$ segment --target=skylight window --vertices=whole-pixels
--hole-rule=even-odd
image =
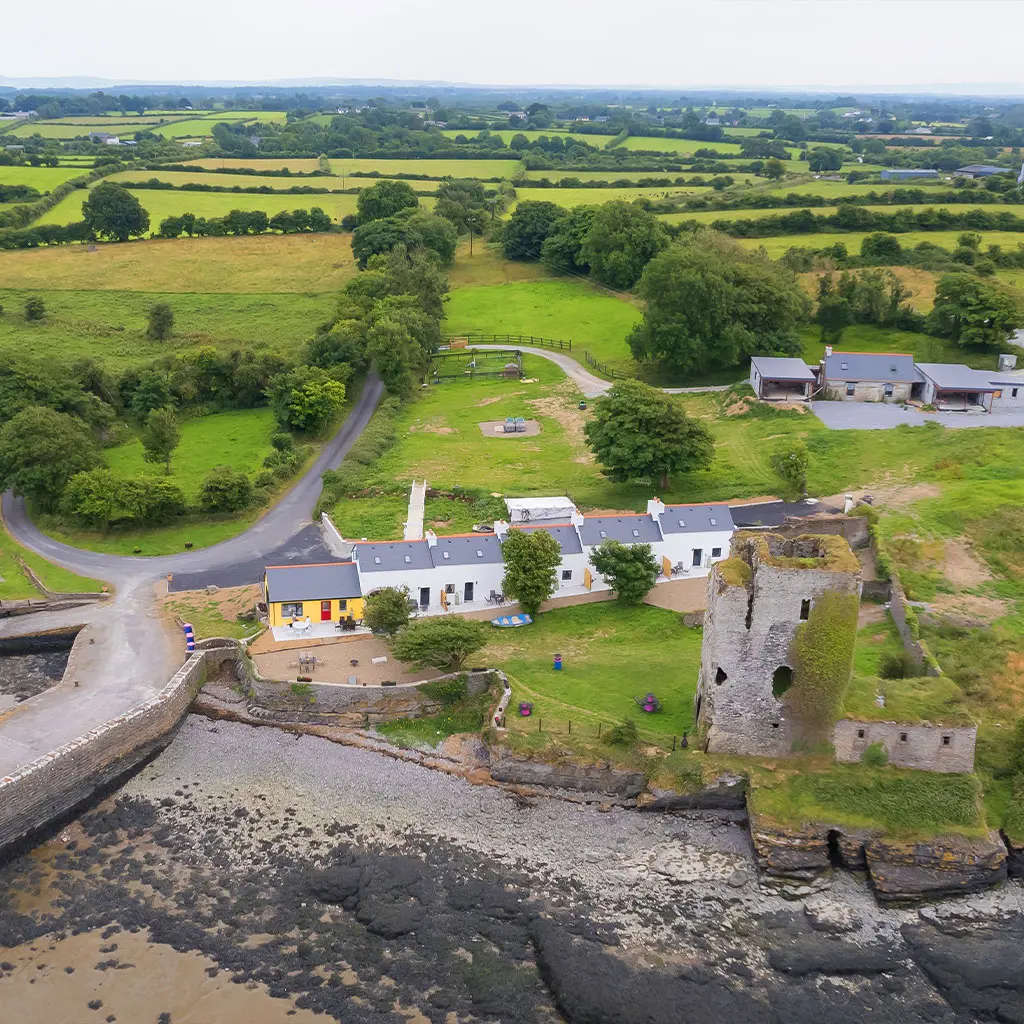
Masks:
[[[410,563],[412,558],[408,555],[404,555],[404,560],[406,563]]]
[[[639,530],[633,528],[632,533],[634,537],[639,537]]]
[[[601,538],[605,538],[608,536],[607,535],[606,531],[602,530],[601,529],[600,534]]]
[[[685,528],[685,521],[679,518],[678,523],[680,527]]]
[[[849,368],[848,363],[846,362],[841,362],[840,367],[841,369],[846,370]]]
[[[712,526],[717,525],[717,522],[715,518],[710,518],[710,523]]]
[[[380,564],[382,559],[378,556],[374,556],[374,563],[376,564]]]
[[[483,553],[481,549],[477,549],[476,551],[476,555],[479,559],[483,557]]]
[[[444,550],[443,554],[443,558],[445,559],[449,559],[450,557],[450,552]]]

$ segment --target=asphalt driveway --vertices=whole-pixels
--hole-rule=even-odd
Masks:
[[[948,412],[925,413],[891,404],[863,402],[819,401],[812,403],[812,410],[828,428],[836,430],[875,430],[892,429],[900,425],[919,426],[932,422],[951,428],[994,427],[1024,427],[1024,410],[996,412],[991,414]]]

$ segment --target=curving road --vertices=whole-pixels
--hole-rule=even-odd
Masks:
[[[183,661],[183,638],[168,627],[157,606],[157,584],[166,574],[208,571],[262,561],[308,526],[322,487],[321,473],[338,465],[365,428],[383,395],[383,383],[371,374],[349,416],[306,473],[279,502],[244,533],[208,548],[166,556],[132,557],[89,552],[56,541],[42,533],[28,517],[23,500],[4,493],[1,508],[9,531],[22,545],[75,572],[103,579],[115,586],[115,600],[60,611],[0,619],[0,637],[81,624],[85,628],[70,662],[66,681],[0,715],[0,775],[4,775],[70,741],[155,695]]]

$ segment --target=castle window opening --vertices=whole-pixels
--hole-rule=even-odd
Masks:
[[[857,732],[857,739],[861,739],[865,738],[865,730],[863,729],[858,729]]]
[[[800,616],[799,616],[801,620],[808,620],[809,618],[811,603],[810,599],[804,599],[801,601]]]
[[[942,735],[942,746],[951,746],[951,735]]]
[[[716,673],[715,681],[717,685],[720,685],[726,681],[728,677],[726,672],[719,666]]]
[[[780,665],[773,674],[772,691],[776,698],[780,697],[791,687],[793,680],[793,673],[791,667],[784,665]]]
[[[902,742],[906,742],[908,739],[908,734],[904,732],[901,732],[899,738],[901,743]]]

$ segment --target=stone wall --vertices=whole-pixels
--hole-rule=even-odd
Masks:
[[[843,763],[858,762],[868,745],[880,742],[888,751],[890,765],[943,773],[968,773],[973,771],[977,730],[975,726],[910,725],[892,722],[840,720],[833,730],[833,742],[836,760]]]
[[[30,763],[10,775],[0,778],[0,851],[54,820],[134,768],[154,752],[167,744],[205,679],[207,657],[217,657],[215,651],[194,653],[156,696]]]
[[[942,674],[941,669],[929,650],[917,635],[917,629],[912,625],[912,621],[916,622],[916,614],[910,606],[898,576],[894,571],[890,584],[890,613],[895,623],[906,653],[912,658],[919,668],[923,668],[926,675],[937,676]]]
[[[867,547],[870,542],[869,522],[865,516],[849,516],[842,514],[822,513],[814,516],[804,517],[791,516],[785,519],[781,525],[765,528],[766,532],[776,533],[789,538],[793,538],[811,533],[817,535],[836,535],[844,537],[852,549]]]
[[[499,748],[492,751],[490,774],[497,781],[518,784],[579,791],[627,799],[635,798],[647,788],[646,778],[642,772],[615,769],[606,764],[584,765],[568,761],[564,763],[550,763],[514,757]]]
[[[846,395],[846,383],[842,381],[828,381],[826,388],[827,398],[831,400],[848,401],[897,403],[908,401],[911,397],[912,391],[912,383],[893,383],[893,395],[887,397],[884,392],[886,384],[882,382],[856,382],[853,396]]]

